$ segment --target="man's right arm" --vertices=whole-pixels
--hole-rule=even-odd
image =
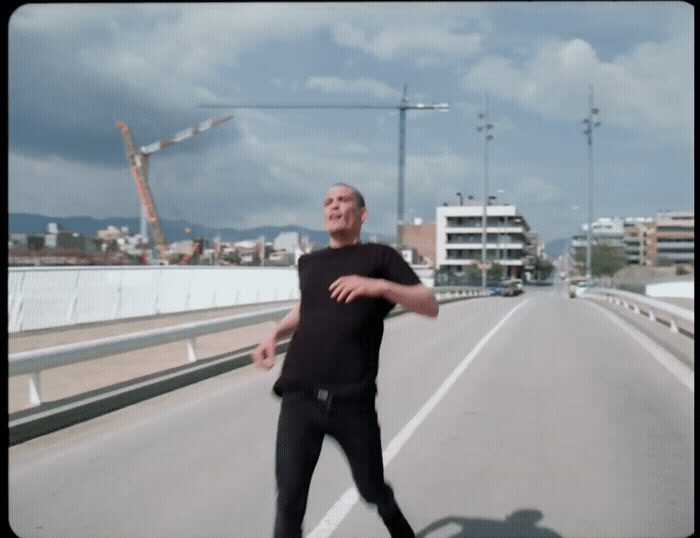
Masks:
[[[268,370],[274,366],[276,354],[276,346],[279,339],[284,338],[294,333],[299,323],[300,311],[300,303],[293,307],[280,321],[275,329],[268,338],[259,344],[252,354],[254,364]]]

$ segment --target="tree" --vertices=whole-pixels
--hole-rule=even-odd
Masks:
[[[608,276],[612,276],[619,270],[627,265],[627,259],[623,252],[622,248],[611,245],[603,244],[593,246],[591,258],[591,273],[593,277]],[[585,249],[580,252],[577,252],[576,261],[585,264]]]
[[[498,263],[494,262],[491,266],[487,271],[487,279],[494,280],[499,280],[505,275],[505,270],[504,266]]]
[[[543,258],[535,258],[535,280],[539,280],[544,281],[548,279],[552,272],[554,268],[553,264],[549,261]]]

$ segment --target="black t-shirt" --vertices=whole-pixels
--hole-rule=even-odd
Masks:
[[[420,284],[420,279],[396,250],[386,245],[368,243],[336,248],[329,248],[301,256],[298,265],[301,298],[299,323],[292,337],[283,365],[281,374],[273,389],[277,396],[288,390],[326,389],[337,395],[367,394],[376,391],[375,381],[378,370],[378,356],[383,333],[383,320],[395,305],[382,298],[357,298],[349,303],[340,303],[330,297],[329,286],[339,277],[352,274],[389,280],[406,285]]]

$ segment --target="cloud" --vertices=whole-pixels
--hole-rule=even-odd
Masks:
[[[666,42],[643,42],[628,53],[619,55],[611,61],[602,61],[591,44],[580,38],[565,40],[548,39],[538,42],[530,55],[522,59],[512,59],[496,55],[492,55],[479,59],[462,78],[462,88],[475,91],[488,91],[499,98],[516,103],[525,109],[539,113],[544,117],[569,121],[579,121],[587,115],[589,86],[594,87],[594,103],[600,110],[603,123],[633,130],[642,130],[651,133],[658,130],[660,139],[669,137],[686,145],[692,145],[694,114],[694,39],[692,30],[685,23]]]
[[[418,66],[433,65],[440,62],[440,58],[471,57],[481,50],[483,37],[480,33],[469,33],[457,32],[444,27],[432,24],[420,24],[416,23],[400,26],[394,26],[375,32],[356,24],[340,23],[334,26],[334,35],[337,42],[346,47],[356,48],[385,61],[397,58],[407,58],[417,56]]]
[[[96,217],[139,214],[140,201],[125,159],[123,168],[110,168],[98,165],[73,161],[56,156],[30,157],[11,152],[8,156],[8,208],[10,212],[42,213],[48,215],[62,217],[81,215]]]
[[[541,178],[537,177],[524,177],[519,182],[517,188],[517,195],[519,203],[525,203],[523,204],[542,202],[551,202],[563,199],[564,193],[561,188],[545,181]]]
[[[400,99],[402,94],[385,83],[377,80],[364,78],[353,80],[347,80],[334,76],[310,76],[306,83],[306,87],[310,89],[318,89],[326,93],[368,94],[385,99]]]

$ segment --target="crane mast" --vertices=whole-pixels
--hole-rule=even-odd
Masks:
[[[196,126],[183,130],[170,137],[140,148],[136,151],[128,124],[121,122],[117,122],[116,126],[122,133],[124,141],[127,157],[147,219],[150,224],[155,244],[161,260],[166,263],[170,262],[167,255],[167,243],[148,183],[148,163],[149,155],[164,148],[194,136],[233,118],[233,116],[229,115],[216,119],[209,119]],[[194,255],[194,251],[190,256]]]
[[[117,127],[122,133],[124,140],[127,157],[142,204],[146,211],[147,219],[151,227],[155,244],[161,260],[168,262],[167,246],[167,242],[161,226],[155,205],[147,180],[143,171],[147,169],[147,164],[145,161],[149,157],[145,154],[137,153],[131,135],[128,124],[120,122],[117,122]]]

